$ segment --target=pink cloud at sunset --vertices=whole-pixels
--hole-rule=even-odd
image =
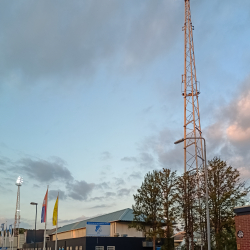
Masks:
[[[241,127],[236,123],[236,124],[229,126],[226,131],[228,138],[233,141],[245,141],[250,139],[250,128],[244,129]]]
[[[229,140],[237,142],[243,142],[250,139],[250,91],[246,92],[248,93],[242,95],[236,102],[236,105],[232,104],[234,107],[231,111],[235,113],[236,114],[232,114],[234,119],[233,119],[229,122],[234,122],[228,126],[226,130],[226,134]]]

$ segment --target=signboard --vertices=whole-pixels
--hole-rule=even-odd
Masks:
[[[110,236],[110,223],[106,222],[87,222],[86,229],[86,236],[98,236],[96,237],[103,236]]]

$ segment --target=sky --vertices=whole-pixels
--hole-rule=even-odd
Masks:
[[[42,202],[49,184],[48,228],[52,228],[52,214],[56,197],[59,191],[59,226],[102,214],[133,207],[133,195],[140,186],[146,173],[155,169],[170,168],[183,174],[183,146],[172,143],[183,137],[184,100],[181,94],[181,77],[184,72],[184,35],[182,29],[184,21],[184,1],[178,0],[73,0],[40,0],[0,1],[0,177],[0,222],[14,223],[17,188],[15,181],[20,174],[24,180],[21,190],[21,227],[34,228],[35,208],[30,202],[38,202],[38,228],[43,229],[45,225],[40,223]],[[218,156],[240,171],[242,180],[249,181],[250,177],[250,26],[250,0],[209,1],[191,0],[192,22],[194,26],[194,44],[197,74],[201,92],[199,99],[202,132],[207,142],[208,159]]]

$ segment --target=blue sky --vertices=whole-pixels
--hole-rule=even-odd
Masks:
[[[183,136],[183,98],[181,94],[181,78],[184,68],[184,41],[182,29],[184,21],[184,2],[176,0],[72,1],[36,1],[22,0],[17,2],[13,1],[1,1],[0,6],[0,106],[1,124],[0,155],[1,193],[0,221],[13,222],[15,212],[16,192],[15,180],[20,174],[25,179],[21,190],[21,226],[32,228],[34,223],[35,209],[29,203],[38,201],[38,220],[40,220],[41,205],[48,185],[50,192],[48,219],[48,226],[52,227],[51,218],[56,195],[60,190],[59,217],[59,225],[132,206],[133,194],[143,181],[143,176],[149,171],[166,167],[183,173],[183,150],[181,145],[176,146],[172,143]],[[250,26],[250,0],[208,1],[191,0],[192,21],[194,26],[194,40],[198,82],[201,84],[200,107],[202,131],[207,140],[209,158],[219,156],[240,170],[245,181],[250,178],[249,154],[250,138]],[[38,228],[45,227],[39,223]]]

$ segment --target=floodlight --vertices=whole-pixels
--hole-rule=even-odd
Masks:
[[[178,144],[184,141],[186,139],[183,138],[175,142],[174,143],[174,144]]]
[[[20,176],[19,176],[16,181],[16,185],[19,186],[21,186],[23,182],[23,178]]]

